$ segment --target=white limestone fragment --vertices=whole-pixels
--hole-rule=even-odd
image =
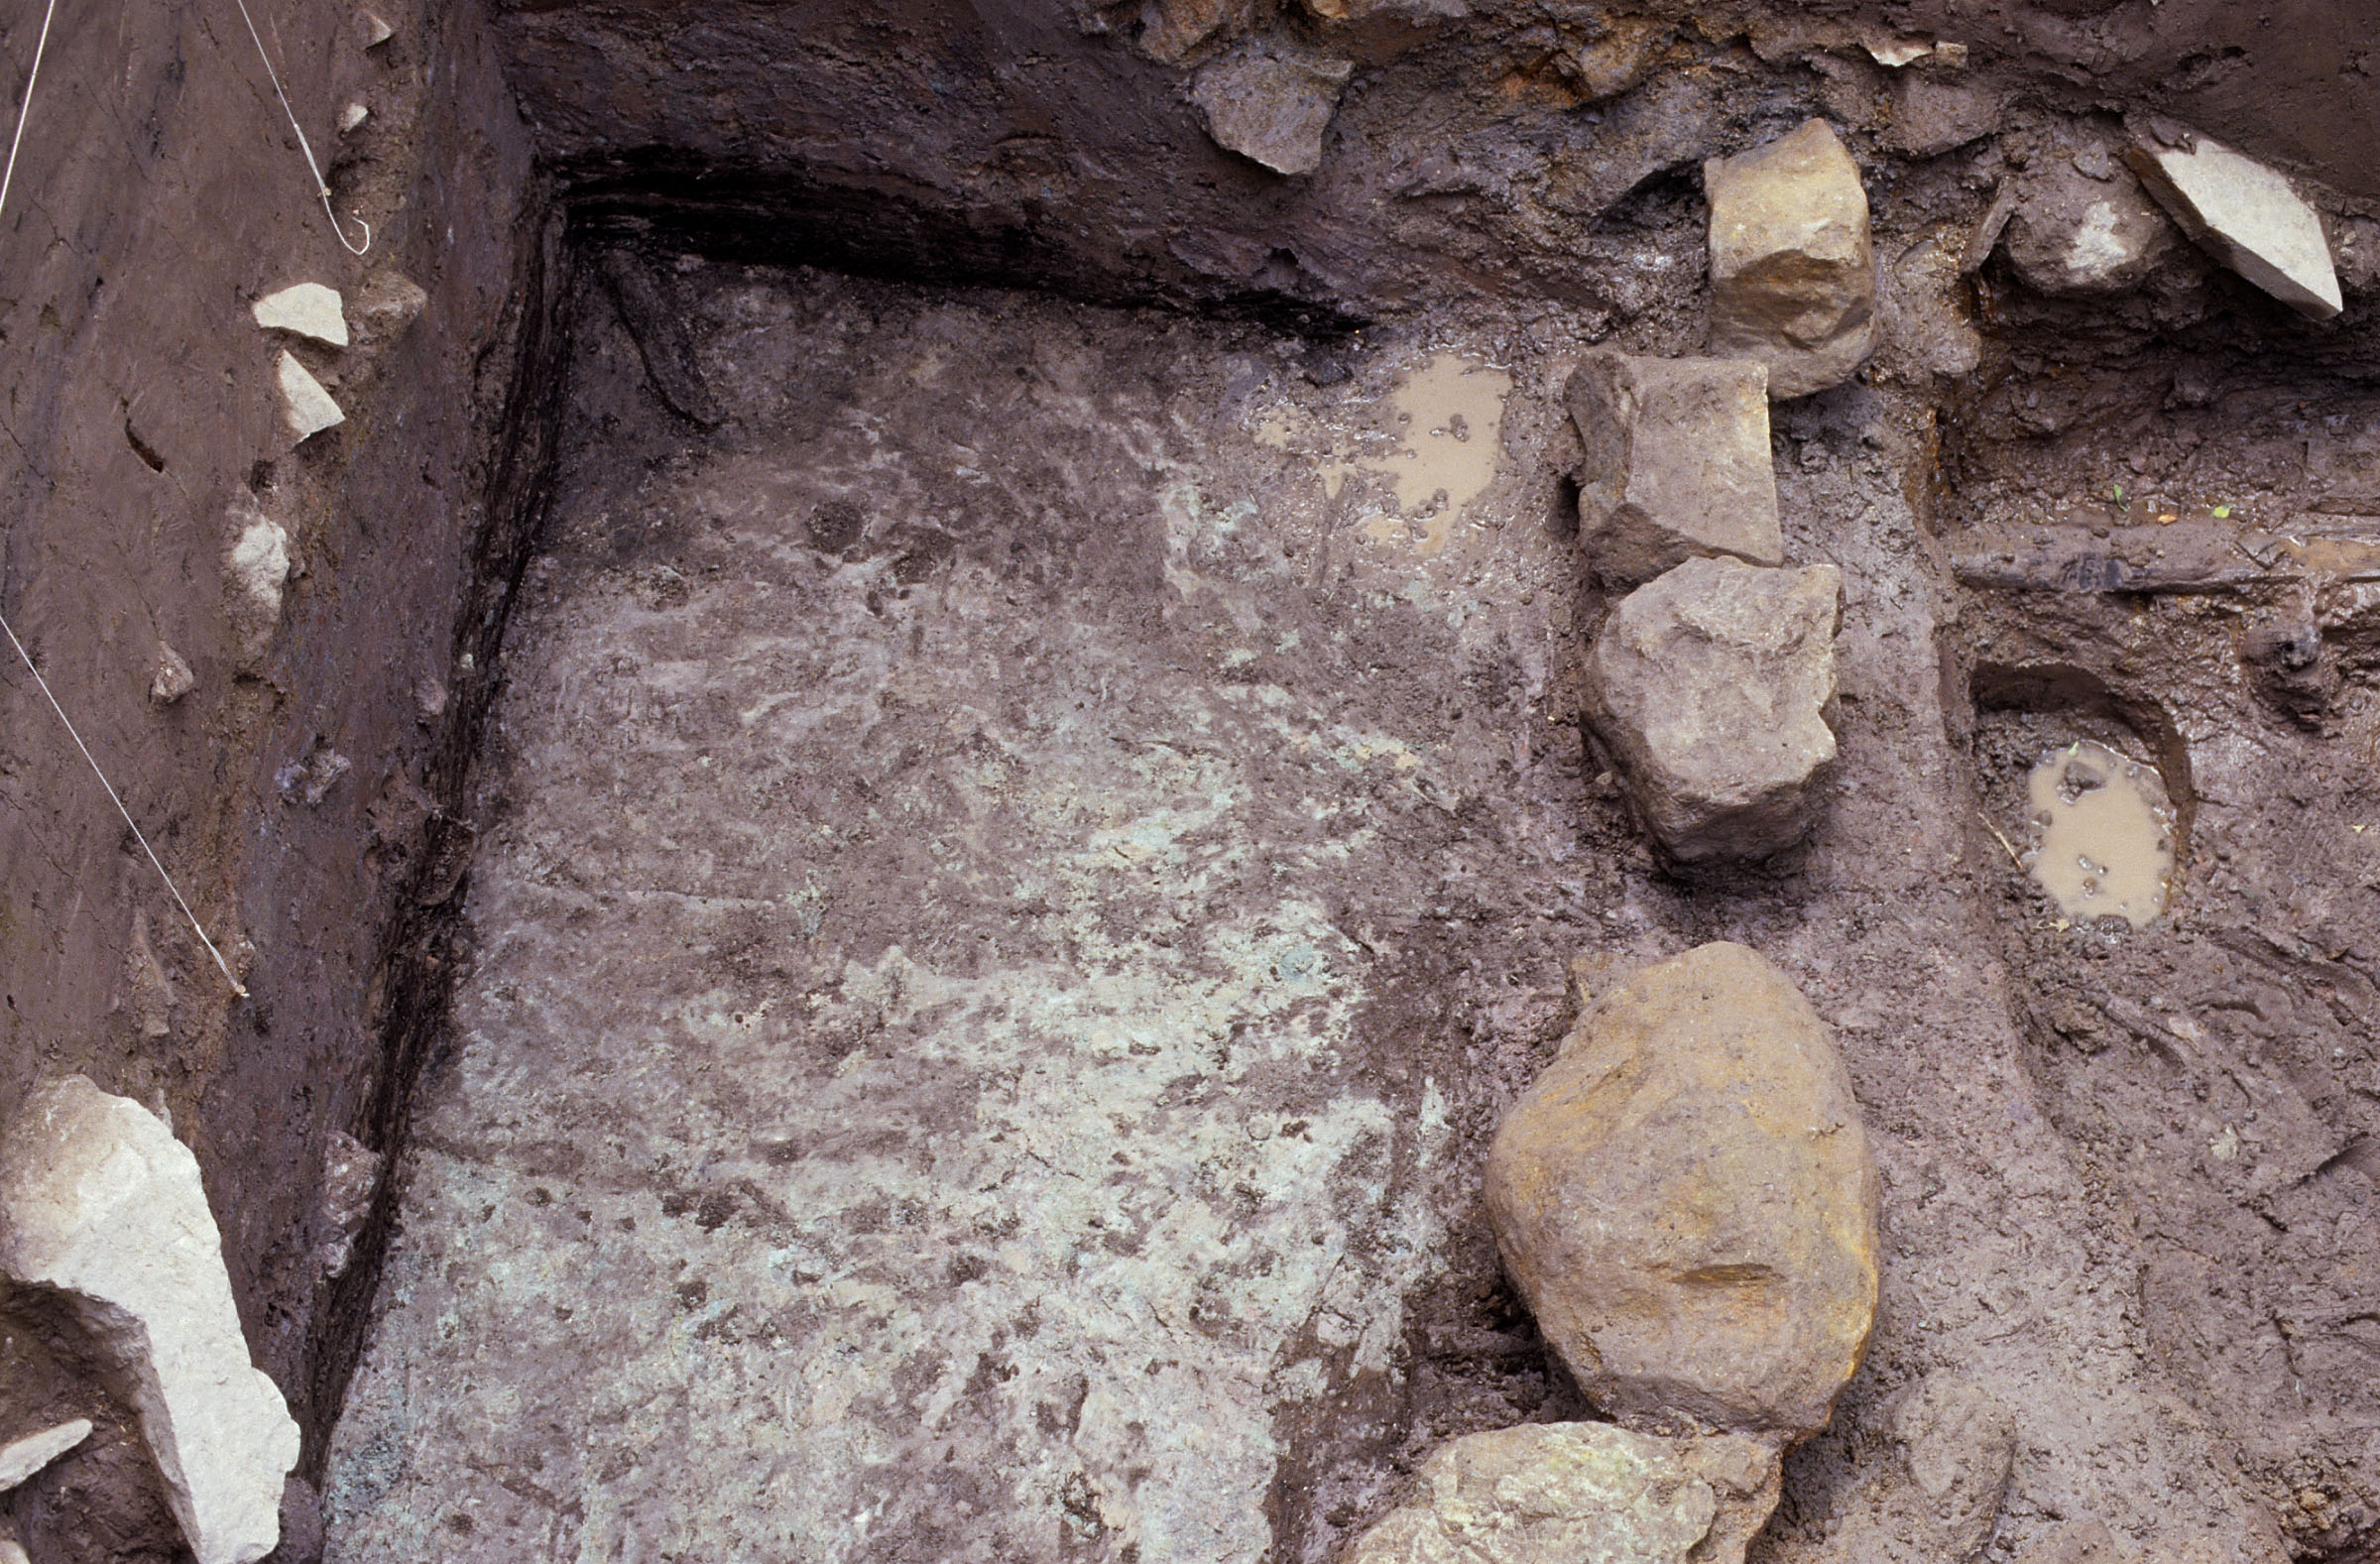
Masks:
[[[340,118],[340,128],[343,133],[351,133],[363,124],[369,116],[369,107],[360,101],[350,102],[342,111]]]
[[[161,642],[159,659],[150,690],[150,698],[160,704],[173,704],[195,687],[195,676],[186,660],[172,645]]]
[[[2329,250],[2318,213],[2298,195],[2284,176],[2205,136],[2191,134],[2169,142],[2140,135],[2125,156],[2147,189],[2194,241],[2253,284],[2313,319],[2326,319],[2341,313],[2343,302]]]
[[[361,17],[366,49],[376,48],[388,42],[395,34],[391,25],[375,13],[365,12]]]
[[[278,362],[277,378],[284,399],[286,423],[300,441],[344,421],[343,412],[312,374],[285,349]]]
[[[299,1434],[273,1380],[252,1366],[196,1159],[148,1109],[73,1075],[33,1095],[0,1143],[0,1274],[17,1283],[58,1289],[124,1374],[177,1519],[200,1564],[251,1564],[277,1546],[284,1480],[298,1458]]]
[[[281,621],[285,585],[293,573],[287,534],[279,524],[264,516],[252,503],[243,501],[234,511],[234,519],[243,524],[226,561],[226,575],[231,594],[230,613],[244,659],[252,662],[268,649]]]
[[[286,331],[341,348],[348,345],[349,335],[344,315],[342,299],[338,291],[317,283],[299,283],[259,299],[253,306],[254,319],[261,327]]]
[[[0,1564],[31,1564],[30,1559],[20,1543],[12,1536],[0,1532]]]
[[[53,1461],[82,1442],[91,1433],[93,1425],[86,1419],[74,1419],[16,1440],[0,1448],[0,1494],[19,1486]]]

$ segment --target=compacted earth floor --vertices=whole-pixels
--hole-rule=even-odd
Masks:
[[[1602,604],[1580,581],[1562,476],[1575,454],[1559,396],[1578,341],[1494,324],[1312,343],[1189,317],[687,262],[586,297],[556,517],[517,621],[469,902],[478,953],[458,999],[457,1045],[432,1071],[375,1332],[340,1422],[325,1493],[330,1557],[343,1561],[612,1559],[1309,1561],[1330,1555],[1446,1437],[1588,1412],[1502,1282],[1480,1210],[1479,1167],[1498,1114],[1551,1055],[1583,990],[1709,938],[1740,939],[1788,969],[1839,1032],[1884,1172],[1885,1292],[1874,1347],[1829,1433],[1795,1456],[1766,1559],[1822,1558],[1894,1391],[1927,1375],[1965,1378],[2014,1413],[2020,1453],[1995,1549],[2085,1514],[2175,1561],[2280,1557],[2270,1504],[2287,1477],[2241,1430],[2276,1415],[2326,1451],[2357,1421],[2351,1310],[2327,1301],[2329,1370],[2235,1385],[2188,1345],[2214,1317],[2180,1294],[2254,1263],[2270,1223],[2227,1224],[2285,1112],[2230,1105],[2210,1057],[2257,1047],[2214,1018],[2187,1067],[2137,1039],[2195,1025],[2154,953],[2200,937],[2179,914],[2142,933],[2061,921],[2005,855],[2026,845],[2025,767],[2085,737],[2170,771],[2144,735],[2047,699],[1975,719],[1942,665],[1958,639],[2022,662],[2023,612],[1964,608],[1912,504],[1929,449],[1921,408],[1855,385],[1778,412],[1779,479],[1791,557],[1844,567],[1840,766],[1815,839],[1762,873],[1682,881],[1655,866],[1577,717],[1577,666]],[[2321,1242],[2343,1245],[2369,1181],[2312,1129],[2288,1176],[2327,1178]],[[2113,985],[2082,1046],[2051,1053],[2041,1013]],[[2197,1244],[2160,1294],[2141,1282],[2160,1220]],[[2233,747],[2231,788],[2289,769],[2289,752]],[[2164,777],[2202,839],[2221,809]]]

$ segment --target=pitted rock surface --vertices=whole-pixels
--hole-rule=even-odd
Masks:
[[[1408,1500],[1368,1531],[1348,1554],[1345,1564],[1736,1564],[1778,1501],[1781,1471],[1774,1446],[1734,1434],[1670,1439],[1595,1422],[1527,1426],[1475,1434],[1442,1447],[1424,1464]]]
[[[1729,555],[1757,564],[1778,565],[1783,559],[1770,441],[1766,369],[1755,360],[1663,359],[1600,351],[1586,358],[1569,382],[1568,405],[1587,453],[1579,471],[1580,537],[1596,574],[1608,584],[1636,585],[1694,556]]]
[[[1789,979],[1750,948],[1718,941],[1634,974],[1582,1018],[1561,1054],[1504,1118],[1487,1163],[1487,1209],[1509,1275],[1589,1396],[1625,1426],[1663,1432],[1700,1428],[1800,1438],[1822,1427],[1864,1351],[1877,1302],[1877,1179],[1856,1103],[1828,1028]]]
[[[2117,294],[2139,286],[2176,247],[2178,234],[2157,205],[2120,166],[2109,166],[2104,179],[2092,178],[2062,158],[2027,179],[2002,239],[2002,247],[2017,275],[2035,291],[2056,296],[2101,296]]]
[[[1247,47],[1214,61],[1199,71],[1191,92],[1218,144],[1283,175],[1312,175],[1321,165],[1326,134],[1337,107],[1339,95],[1353,68],[1351,61],[1281,54],[1261,47]]]
[[[1768,365],[1771,398],[1793,398],[1843,383],[1868,358],[1876,343],[1876,295],[1868,205],[1857,167],[1831,127],[1816,118],[1767,146],[1703,166],[1710,210],[1711,351],[1714,356],[1759,358]]]
[[[1788,847],[1806,833],[1816,806],[1812,781],[1836,759],[1836,741],[1825,715],[1836,689],[1834,639],[1840,615],[1841,572],[1832,565],[1769,569],[1722,559],[1692,559],[1634,591],[1611,612],[1598,637],[1587,666],[1588,717],[1621,768],[1638,812],[1663,851],[1681,862],[1758,858]]]

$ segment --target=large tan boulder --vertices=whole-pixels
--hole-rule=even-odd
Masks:
[[[1467,1436],[1437,1450],[1423,1466],[1406,1501],[1367,1532],[1345,1556],[1344,1564],[1737,1564],[1778,1501],[1781,1468],[1774,1443],[1736,1436],[1662,1438],[1596,1423],[1529,1425]]]
[[[1876,343],[1876,289],[1867,203],[1857,167],[1830,126],[1814,118],[1774,143],[1735,157],[1705,163],[1712,297],[1709,347],[1713,356],[1758,358],[1768,366],[1770,397],[1783,401],[1847,381]]]
[[[1578,473],[1581,542],[1596,574],[1607,584],[1633,586],[1696,556],[1732,556],[1763,565],[1782,563],[1783,548],[1772,463],[1765,368],[1752,360],[1662,359],[1600,350],[1586,357],[1568,383],[1567,402],[1585,453]]]
[[[1637,973],[1583,1016],[1558,1058],[1512,1108],[1496,1134],[1486,1170],[1488,1214],[1508,1273],[1585,1392],[1622,1425],[1647,1431],[1713,1430],[1800,1438],[1822,1427],[1866,1347],[1877,1299],[1877,1179],[1850,1085],[1825,1026],[1792,983],[1755,951],[1726,942],[1706,945]]]
[[[1585,693],[1588,719],[1617,763],[1637,811],[1664,854],[1683,863],[1760,859],[1793,844],[1807,832],[1820,802],[1816,782],[1837,758],[1837,743],[1826,718],[1836,691],[1834,641],[1840,618],[1841,573],[1834,565],[1764,569],[1730,559],[1696,558],[1636,589],[1608,615],[1588,658]]]

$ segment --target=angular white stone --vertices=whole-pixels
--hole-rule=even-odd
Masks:
[[[75,1075],[34,1094],[0,1142],[0,1274],[17,1283],[59,1289],[84,1325],[121,1366],[176,1515],[199,1564],[250,1564],[276,1547],[285,1477],[298,1458],[299,1433],[272,1380],[252,1365],[196,1159],[148,1109]]]
[[[254,318],[261,327],[287,331],[338,347],[348,346],[349,338],[340,293],[326,286],[313,283],[300,283],[259,299],[253,307]]]
[[[349,103],[342,111],[340,118],[340,128],[343,133],[351,133],[365,122],[369,116],[369,109],[363,102],[357,101]]]
[[[233,518],[242,526],[226,559],[226,575],[230,593],[229,612],[244,658],[252,662],[268,650],[281,622],[285,585],[293,573],[287,533],[279,524],[262,515],[249,501],[234,507]]]
[[[2151,194],[2198,244],[2252,283],[2313,319],[2326,319],[2341,313],[2343,302],[2332,260],[2318,214],[2296,192],[2284,176],[2205,136],[2196,136],[2190,147],[2168,146],[2141,136],[2126,152],[2126,159]]]
[[[0,1492],[4,1492],[21,1484],[50,1463],[87,1438],[94,1426],[86,1419],[75,1419],[19,1439],[0,1447]]]
[[[284,398],[286,423],[300,441],[344,421],[343,412],[317,380],[290,352],[284,351],[278,362],[277,377]]]
[[[364,12],[361,19],[365,38],[365,48],[372,49],[388,42],[394,35],[394,30],[390,24],[374,13]]]

